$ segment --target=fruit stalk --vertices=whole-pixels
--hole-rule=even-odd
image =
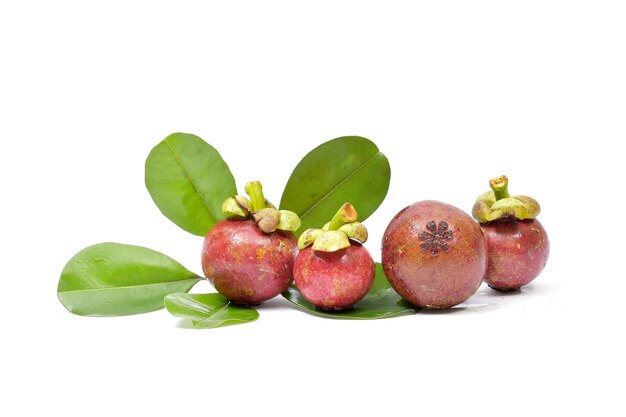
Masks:
[[[337,230],[345,224],[354,222],[358,219],[357,213],[352,204],[348,203],[344,203],[334,216],[330,222],[328,226],[328,230],[333,231]]]
[[[490,188],[493,190],[496,201],[506,198],[510,197],[508,190],[508,178],[503,175],[501,176],[490,180]]]
[[[252,213],[257,212],[266,207],[266,203],[261,184],[259,181],[250,181],[245,185],[245,189],[246,193],[250,196],[251,200],[251,209]]]

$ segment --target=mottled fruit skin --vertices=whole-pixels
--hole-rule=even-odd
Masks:
[[[546,231],[537,219],[522,221],[518,220],[486,223],[481,225],[487,243],[488,255],[488,266],[485,281],[491,288],[502,291],[508,291],[515,290],[529,283],[541,273],[548,259],[549,253],[549,241]]]
[[[423,308],[448,308],[463,302],[476,292],[482,282],[487,266],[487,254],[486,243],[480,228],[472,218],[461,210],[451,205],[436,201],[421,201],[407,207],[398,213],[389,224],[383,236],[382,251],[382,263],[385,274],[396,292],[411,303]]]
[[[329,252],[315,251],[310,247],[303,250],[297,256],[294,268],[294,279],[297,287],[303,297],[320,309],[331,310],[344,310],[351,307],[365,296],[373,284],[375,272],[375,265],[368,251],[361,245],[354,243],[348,247],[335,252]]]
[[[257,305],[279,294],[288,288],[292,281],[294,261],[297,254],[297,241],[292,233],[280,231],[264,234],[253,220],[223,220],[215,225],[208,233],[204,241],[202,255],[202,266],[204,274],[213,284],[218,292],[235,303],[250,305]]]

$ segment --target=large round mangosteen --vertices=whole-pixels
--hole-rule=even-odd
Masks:
[[[268,234],[261,231],[254,220],[223,220],[215,225],[208,233],[203,243],[202,264],[203,272],[215,287],[217,291],[233,302],[250,305],[255,305],[274,297],[286,290],[292,281],[294,261],[297,254],[297,240],[291,232],[276,231]]]
[[[463,302],[476,292],[482,281],[487,267],[486,244],[480,228],[472,218],[461,210],[451,205],[436,201],[421,201],[407,207],[398,213],[389,224],[384,234],[382,246],[382,265],[389,282],[399,295],[417,306],[428,308],[448,308]]]
[[[233,196],[224,202],[222,209],[230,218],[218,222],[208,233],[204,241],[202,253],[202,266],[204,274],[212,283],[218,292],[231,301],[241,304],[255,305],[274,297],[286,290],[292,281],[294,260],[297,254],[297,241],[293,233],[300,225],[300,220],[295,213],[285,210],[278,210],[264,198],[261,185],[258,181],[251,181],[245,187],[250,199],[243,196]]]

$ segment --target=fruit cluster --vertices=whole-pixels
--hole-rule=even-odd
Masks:
[[[374,319],[414,313],[423,308],[444,309],[463,302],[476,292],[483,281],[496,291],[514,291],[537,277],[546,263],[550,247],[546,233],[537,219],[541,206],[529,196],[510,196],[505,175],[490,181],[491,190],[479,196],[472,209],[473,219],[462,210],[439,201],[420,201],[401,210],[387,226],[382,241],[382,263],[375,263],[363,244],[368,240],[368,230],[359,220],[367,219],[384,201],[392,176],[388,160],[371,140],[357,136],[344,136],[325,142],[305,155],[290,175],[277,208],[266,199],[259,181],[247,182],[244,195],[238,195],[235,178],[217,150],[196,135],[174,132],[154,147],[145,161],[145,185],[159,211],[183,230],[204,238],[202,253],[203,278],[166,255],[145,247],[107,242],[89,246],[72,257],[62,270],[57,289],[58,300],[74,315],[113,316],[150,312],[165,307],[171,314],[190,320],[195,328],[212,328],[254,321],[260,316],[254,307],[280,294],[293,304],[318,316],[347,319]],[[219,293],[189,293],[192,287],[206,278]]]
[[[532,281],[542,270],[548,258],[549,242],[545,230],[535,217],[540,213],[539,203],[529,197],[508,195],[508,178],[501,176],[490,181],[491,190],[478,197],[472,211],[475,220],[459,208],[437,201],[420,201],[401,210],[389,223],[382,240],[382,263],[385,275],[396,292],[413,305],[424,308],[448,308],[463,302],[476,292],[483,280],[493,289],[501,291],[516,290]],[[312,228],[303,232],[297,241],[293,232],[301,225],[296,213],[284,210],[279,211],[264,198],[260,182],[247,183],[246,190],[250,197],[234,196],[224,202],[223,211],[230,217],[220,222],[209,231],[204,241],[202,263],[204,274],[221,294],[237,304],[256,305],[285,291],[293,281],[304,298],[321,310],[338,311],[349,309],[366,295],[374,282],[375,265],[370,254],[362,245],[368,238],[367,230],[358,220],[357,212],[351,203],[345,203],[330,221],[318,229]]]

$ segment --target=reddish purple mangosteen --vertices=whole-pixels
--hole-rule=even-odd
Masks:
[[[218,292],[234,303],[247,305],[257,305],[279,294],[288,288],[292,281],[294,261],[297,254],[297,241],[293,233],[302,224],[295,213],[285,210],[278,210],[264,198],[261,185],[258,181],[248,182],[245,188],[250,197],[234,196],[224,202],[222,209],[230,218],[220,221],[208,233],[204,241],[202,256],[202,266],[204,274],[212,283]]]
[[[457,208],[448,204],[436,201],[422,201],[413,204],[400,211],[392,220],[385,231],[382,244],[382,263],[384,271],[390,283],[396,292],[414,305],[425,308],[448,308],[463,302],[476,292],[482,282],[487,266],[487,253],[486,244],[481,230],[469,215]]]
[[[487,243],[489,264],[485,278],[485,282],[492,288],[499,291],[511,291],[516,290],[534,280],[542,271],[547,261],[549,254],[549,242],[547,234],[540,222],[535,218],[540,212],[540,207],[537,201],[527,196],[517,196],[511,197],[508,192],[508,178],[504,175],[490,181],[491,190],[479,196],[472,210],[473,216],[479,221]]]
[[[302,296],[321,310],[339,311],[349,309],[364,297],[373,285],[375,272],[375,265],[368,251],[362,245],[367,239],[367,229],[357,221],[357,214],[353,206],[349,203],[345,203],[329,223],[321,229],[309,229],[302,234],[298,242],[300,252],[296,259],[294,269],[294,281]]]

